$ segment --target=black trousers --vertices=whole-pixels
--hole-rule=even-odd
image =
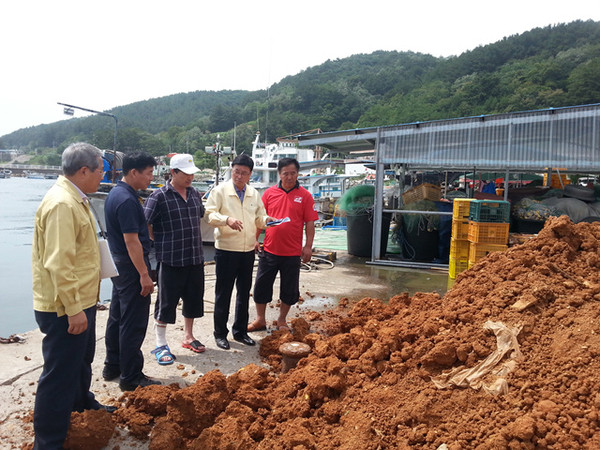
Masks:
[[[255,252],[234,252],[216,249],[215,253],[216,275],[214,319],[214,337],[219,338],[226,338],[228,334],[227,324],[229,316],[231,297],[235,284],[236,290],[235,316],[232,331],[234,337],[247,336],[247,330],[249,313],[248,311]]]
[[[142,375],[144,360],[141,348],[146,333],[150,311],[150,295],[144,296],[140,295],[141,288],[139,274],[132,262],[115,262],[120,275],[111,279],[113,284],[112,295],[105,335],[106,353],[105,365],[121,372],[120,380],[130,383],[136,383]],[[150,262],[146,261],[148,268]]]
[[[68,334],[68,319],[66,315],[59,317],[53,312],[43,312],[35,311],[35,318],[41,332],[45,334],[42,343],[42,350],[44,365],[38,384],[35,400],[33,423],[35,435],[34,449],[62,449],[67,433],[72,411],[81,412],[86,409],[98,409],[100,405],[90,391],[92,372],[91,366],[94,358],[96,338],[95,328],[96,324],[96,305],[84,310],[88,323],[86,331],[77,335]]]
[[[180,298],[182,301],[182,314],[184,318],[196,318],[203,317],[204,313],[204,287],[205,281],[204,264],[176,267],[163,263],[159,263],[158,268],[158,293],[155,305],[154,314],[154,318],[159,321],[164,323],[173,324],[176,322],[176,311]]]
[[[270,303],[273,298],[273,287],[278,271],[280,275],[280,281],[279,298],[284,303],[291,306],[297,303],[300,295],[299,288],[299,275],[301,263],[301,256],[278,256],[265,251],[259,260],[254,290],[254,299],[255,303],[260,304]]]

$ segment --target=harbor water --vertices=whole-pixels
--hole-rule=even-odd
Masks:
[[[33,228],[33,220],[36,210],[46,191],[54,184],[55,180],[18,178],[14,177],[0,180],[0,307],[2,311],[0,315],[0,336],[7,337],[11,334],[28,331],[37,327],[33,316],[31,286],[31,247]]]
[[[31,250],[35,213],[46,192],[57,181],[50,179],[31,179],[19,177],[13,177],[6,179],[0,179],[0,305],[2,313],[0,317],[0,337],[7,337],[12,334],[25,332],[37,328],[32,308]],[[107,302],[110,298],[112,286],[110,280],[103,280],[101,284],[100,300]]]

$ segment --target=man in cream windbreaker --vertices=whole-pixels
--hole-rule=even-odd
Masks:
[[[233,339],[246,345],[255,345],[255,341],[247,335],[249,299],[255,255],[255,250],[258,249],[257,230],[264,229],[269,220],[258,191],[248,184],[254,165],[253,160],[247,155],[241,154],[232,161],[232,179],[217,186],[210,192],[206,208],[206,214],[209,224],[215,227],[215,249],[216,277],[214,319],[214,336],[218,347],[225,350],[231,348],[227,336],[229,331],[227,327],[232,292],[235,283],[236,291],[235,317],[232,329]]]

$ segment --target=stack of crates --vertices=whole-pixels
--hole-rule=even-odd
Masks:
[[[563,189],[564,186],[571,184],[570,179],[567,174],[559,173],[568,169],[561,168],[559,169],[552,169],[552,171],[549,186],[554,189]],[[548,174],[544,172],[543,181],[544,186],[548,186]]]
[[[507,201],[485,200],[473,200],[470,204],[468,226],[468,236],[469,246],[468,267],[472,267],[475,263],[488,254],[495,251],[503,251],[507,249],[510,221],[510,203]]]
[[[457,198],[453,200],[453,209],[452,230],[450,251],[449,264],[449,278],[455,278],[457,274],[468,268],[469,252],[468,230],[470,210],[470,203],[473,199]]]

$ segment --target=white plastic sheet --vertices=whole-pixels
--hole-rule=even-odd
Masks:
[[[508,392],[508,385],[506,381],[506,375],[516,367],[518,359],[522,358],[517,338],[523,326],[510,327],[501,322],[487,321],[482,327],[493,331],[496,337],[497,348],[484,360],[469,369],[464,366],[457,367],[436,377],[432,377],[432,381],[437,388],[442,389],[454,386],[463,387],[469,387],[475,389],[483,389],[492,394],[504,394]]]

